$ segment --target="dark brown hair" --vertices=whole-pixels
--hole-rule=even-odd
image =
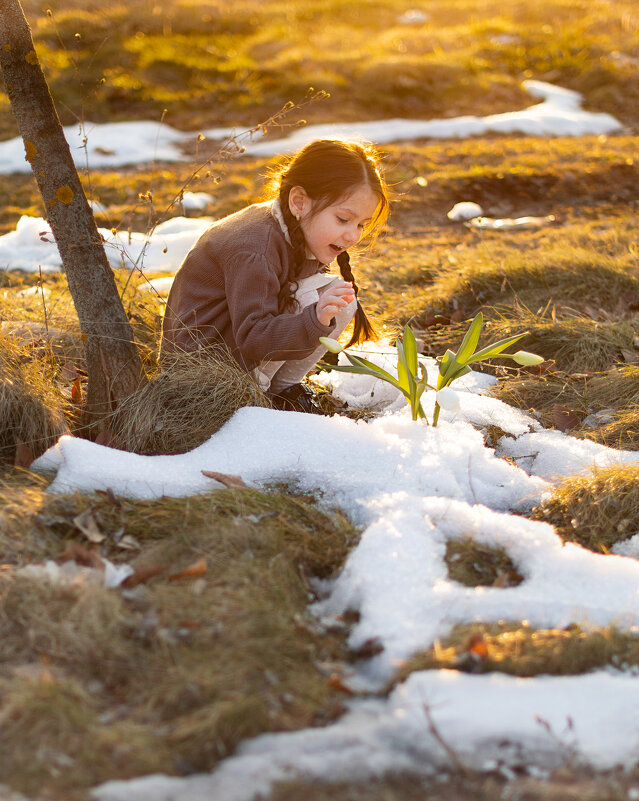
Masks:
[[[317,214],[363,184],[368,186],[377,196],[379,200],[375,214],[364,230],[364,237],[374,238],[382,228],[388,216],[389,204],[387,187],[378,165],[379,157],[372,147],[356,143],[331,140],[316,140],[304,147],[274,176],[273,182],[276,188],[284,220],[288,228],[294,255],[292,267],[279,295],[279,303],[282,310],[290,307],[292,296],[289,284],[294,283],[306,256],[306,244],[300,223],[293,215],[289,206],[289,193],[294,186],[301,186],[314,203],[312,214]],[[375,332],[358,299],[353,332],[348,345],[372,338]],[[350,265],[350,255],[344,250],[336,259],[343,279],[352,282],[357,297],[358,290]]]

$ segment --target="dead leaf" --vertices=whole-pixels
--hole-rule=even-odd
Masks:
[[[383,652],[384,650],[384,646],[378,637],[372,637],[363,642],[358,648],[354,649],[353,654],[357,659],[369,659]]]
[[[621,354],[624,360],[628,364],[639,364],[639,353],[626,349],[622,349]]]
[[[169,580],[171,581],[184,578],[197,577],[206,574],[208,570],[207,558],[203,557],[188,566],[180,572],[170,575]]]
[[[62,374],[65,379],[72,382],[76,381],[79,376],[78,370],[72,362],[66,361],[60,370]]]
[[[496,588],[507,588],[517,586],[521,584],[524,578],[516,570],[504,570],[499,573],[492,586]]]
[[[212,471],[202,470],[200,471],[205,476],[215,480],[221,483],[228,488],[232,488],[247,487],[247,485],[240,476]]]
[[[160,574],[166,570],[166,566],[161,564],[154,565],[149,565],[141,567],[135,570],[135,572],[129,576],[122,582],[120,586],[129,589],[143,583]]]
[[[621,295],[620,299],[626,307],[630,310],[634,310],[639,309],[639,294],[633,290],[629,290]]]
[[[451,317],[445,315],[437,314],[428,318],[422,322],[423,327],[426,328],[432,327],[438,325],[450,325],[451,321]]]
[[[104,562],[96,548],[88,548],[80,543],[72,541],[68,541],[64,551],[58,559],[58,563],[62,563],[72,561],[81,566],[88,567],[99,570],[104,570]]]
[[[109,429],[104,429],[99,432],[95,439],[95,443],[103,446],[110,447],[112,442],[114,441],[115,436],[113,431]]]
[[[326,685],[331,689],[340,691],[345,693],[349,695],[353,695],[354,691],[349,687],[345,683],[342,677],[337,673],[332,673],[327,680]]]
[[[466,645],[466,651],[481,659],[484,659],[488,657],[488,645],[483,633],[475,633],[470,636]]]
[[[93,514],[93,510],[89,508],[85,510],[74,518],[73,523],[84,535],[89,541],[95,544],[100,544],[106,539],[105,535],[101,532]]]
[[[451,323],[458,323],[464,321],[466,318],[466,314],[460,309],[458,309],[450,315],[450,319]]]
[[[553,407],[553,425],[560,431],[565,432],[578,427],[580,423],[580,416],[577,412],[559,404],[555,404]]]
[[[72,387],[71,394],[71,398],[73,402],[77,405],[81,405],[82,401],[82,389],[80,375],[74,381]]]
[[[14,460],[14,466],[24,468],[29,468],[35,457],[31,448],[19,438],[16,436],[16,446]]]
[[[116,543],[119,548],[126,550],[141,550],[142,546],[136,538],[131,535],[124,535],[119,538]]]

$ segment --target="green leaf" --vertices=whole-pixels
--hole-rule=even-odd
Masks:
[[[417,343],[414,334],[408,325],[406,325],[403,335],[403,345],[407,366],[409,371],[414,377],[417,375],[418,363]]]
[[[398,373],[398,380],[400,385],[410,396],[414,382],[414,379],[409,370],[403,345],[398,339],[396,346],[398,357],[397,369]]]
[[[456,360],[460,363],[465,363],[474,353],[478,343],[484,316],[480,310],[473,319],[465,336],[456,354]]]
[[[509,346],[527,335],[528,331],[496,342],[475,353],[472,358],[467,361],[467,363],[477,362],[477,361],[494,357],[498,355]]]
[[[327,370],[349,373],[366,375],[387,381],[400,390],[409,403],[410,401],[410,394],[404,390],[391,376],[387,379],[377,374],[371,372],[369,368],[365,366],[354,365],[350,366],[342,365],[333,365],[329,363],[319,362],[318,365]]]
[[[448,373],[452,370],[454,370],[457,364],[455,353],[449,349],[440,360],[439,367],[439,373],[436,388],[439,389],[445,384]]]
[[[471,372],[471,368],[467,365],[459,365],[457,370],[448,376],[446,382],[445,386],[449,386],[453,381]],[[441,390],[441,387],[437,388]]]
[[[391,384],[397,388],[402,389],[398,381],[392,375],[382,368],[366,359],[362,357],[355,356],[345,351],[345,354],[352,364],[367,368],[370,375],[375,376]]]

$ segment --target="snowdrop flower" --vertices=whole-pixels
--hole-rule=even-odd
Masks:
[[[459,396],[454,390],[449,387],[442,387],[437,393],[437,402],[440,407],[448,411],[454,412],[459,410],[460,406]]]
[[[517,364],[524,366],[532,366],[540,364],[544,361],[543,357],[536,354],[520,350],[513,354],[511,357]]]
[[[329,337],[320,337],[319,340],[324,347],[330,352],[334,354],[339,354],[344,350],[338,341]]]

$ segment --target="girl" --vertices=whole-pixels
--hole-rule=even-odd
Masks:
[[[320,336],[338,337],[354,317],[354,330],[349,345],[371,337],[373,331],[357,299],[357,289],[350,267],[348,250],[364,236],[377,234],[389,214],[387,190],[373,150],[358,144],[318,139],[305,147],[273,178],[278,194],[269,202],[252,205],[213,224],[195,243],[177,273],[167,302],[162,335],[162,355],[198,350],[224,342],[243,369],[250,371],[278,408],[315,412],[314,394],[301,380],[326,351],[317,341]],[[342,278],[328,274],[328,266],[336,259]]]

